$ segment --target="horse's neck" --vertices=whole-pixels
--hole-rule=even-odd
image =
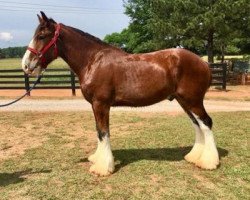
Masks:
[[[63,59],[78,76],[82,73],[89,62],[101,49],[106,48],[105,45],[99,44],[96,42],[78,33],[71,28],[69,28],[65,26],[64,25],[62,31],[62,35],[61,50],[60,55]]]

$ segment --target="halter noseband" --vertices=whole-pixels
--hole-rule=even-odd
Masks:
[[[56,28],[54,36],[50,42],[39,51],[30,47],[27,47],[27,51],[28,50],[37,56],[40,61],[41,61],[41,65],[44,66],[46,65],[46,60],[44,56],[45,54],[51,46],[54,46],[54,54],[55,60],[58,56],[58,50],[57,45],[56,43],[59,36],[61,26],[59,25],[61,24],[56,24]]]

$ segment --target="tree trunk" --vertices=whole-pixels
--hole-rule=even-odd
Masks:
[[[213,63],[214,61],[213,47],[214,31],[212,30],[210,30],[208,34],[207,45],[207,49],[208,61],[209,63]]]
[[[221,63],[224,63],[225,57],[225,46],[223,43],[221,46]]]

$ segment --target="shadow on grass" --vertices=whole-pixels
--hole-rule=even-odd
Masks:
[[[142,160],[147,160],[168,161],[179,161],[183,160],[185,155],[190,151],[192,147],[188,145],[188,147],[164,148],[157,148],[137,149],[127,149],[113,150],[113,154],[116,160],[120,161],[121,162],[117,165],[116,166],[116,170],[114,171],[118,171],[125,166],[131,163],[136,162]],[[228,151],[226,149],[220,148],[218,146],[218,149],[220,157],[224,157],[228,155]],[[80,162],[88,162],[87,158],[85,158],[80,160]]]
[[[26,178],[24,176],[32,175],[33,174],[45,173],[49,173],[53,170],[46,170],[34,171],[31,169],[26,169],[28,170],[21,171],[10,173],[0,173],[0,187],[2,187],[7,186],[11,184],[16,184],[25,181]]]

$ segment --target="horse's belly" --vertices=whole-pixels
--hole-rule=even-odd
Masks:
[[[158,102],[166,98],[173,90],[173,85],[167,77],[166,71],[160,68],[160,69],[141,70],[134,71],[130,70],[122,77],[120,79],[116,84],[115,96],[115,100],[114,105],[140,106],[144,106],[153,104]]]
[[[113,102],[113,106],[133,106],[131,107],[146,106],[151,105],[155,103],[157,103],[167,98],[168,94],[165,89],[154,93],[143,95],[143,93],[141,93],[138,95],[131,94],[123,95],[117,95],[114,104]]]

